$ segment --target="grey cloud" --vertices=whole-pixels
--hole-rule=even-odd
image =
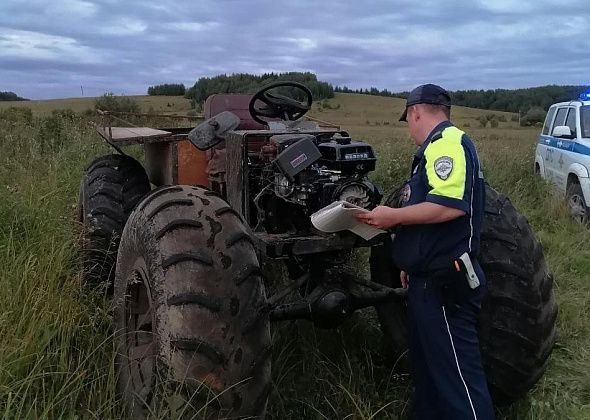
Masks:
[[[582,0],[563,3],[556,0],[524,1],[514,7],[506,0],[493,2],[450,0],[446,2],[427,0],[421,2],[378,0],[351,2],[301,0],[292,4],[267,0],[177,1],[173,2],[100,0],[56,0],[52,3],[30,0],[25,7],[18,0],[3,0],[0,4],[0,42],[9,33],[24,31],[72,40],[68,55],[41,59],[34,56],[35,49],[25,49],[16,56],[0,49],[0,90],[12,90],[23,96],[36,98],[78,95],[82,83],[93,96],[108,91],[142,94],[152,84],[172,82],[191,85],[200,77],[222,73],[278,71],[313,71],[324,81],[356,88],[373,86],[396,91],[409,89],[418,83],[434,81],[453,89],[531,86],[551,83],[586,84],[588,25],[578,23],[588,8]]]

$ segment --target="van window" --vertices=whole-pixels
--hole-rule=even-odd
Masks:
[[[565,125],[569,127],[573,135],[577,135],[577,130],[576,125],[577,127],[576,120],[576,109],[574,108],[570,108],[567,117],[565,124]]]
[[[554,116],[555,114],[556,107],[551,107],[548,112],[545,121],[544,126],[542,132],[542,134],[547,135],[550,133],[551,124]]]
[[[565,125],[565,120],[568,109],[568,108],[563,107],[565,108],[559,108],[553,125],[553,129],[558,126],[562,126]]]

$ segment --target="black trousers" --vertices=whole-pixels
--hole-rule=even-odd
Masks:
[[[411,275],[409,281],[408,302],[409,354],[415,388],[414,404],[410,418],[414,419],[459,420],[465,419],[486,420],[495,419],[494,411],[481,361],[476,324],[485,285],[470,291],[470,299],[457,310],[451,312],[444,307],[431,279],[424,276]]]

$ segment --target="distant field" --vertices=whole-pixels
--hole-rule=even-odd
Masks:
[[[405,129],[407,124],[398,121],[405,106],[405,100],[397,98],[352,94],[337,93],[335,98],[324,101],[314,103],[311,113],[312,116],[341,124],[346,127],[361,126],[371,130],[387,132],[393,127]],[[461,107],[453,107],[452,118],[456,125],[476,128],[480,126],[478,119],[483,115],[494,114],[506,120],[506,122],[499,122],[499,128],[518,128],[517,122],[512,122],[511,118],[515,114],[498,111],[492,111]]]
[[[315,103],[310,115],[347,125],[379,126],[388,124],[397,127],[406,127],[403,123],[397,122],[406,102],[401,99],[364,95],[336,93],[335,98]],[[75,112],[83,112],[87,110],[93,110],[96,98],[92,97],[85,97],[81,98],[68,98],[64,99],[0,102],[0,110],[12,107],[30,108],[35,116],[49,115],[53,110],[70,109]],[[182,113],[190,110],[190,100],[180,96],[144,96],[128,96],[139,103],[143,112],[153,111],[168,113]],[[504,117],[508,122],[500,122],[500,127],[517,127],[517,123],[509,121],[513,114],[499,111],[490,111],[461,107],[454,107],[454,121],[460,125],[466,123],[474,128],[480,125],[477,119],[482,115],[493,114]],[[341,105],[339,109],[322,108],[322,102],[334,107]]]
[[[80,286],[77,259],[79,232],[74,222],[79,183],[85,167],[96,157],[113,151],[99,141],[87,118],[68,115],[50,116],[52,109],[71,109],[78,112],[93,108],[93,98],[0,104],[0,338],[0,417],[8,419],[29,419],[120,418],[121,405],[115,393],[110,301]],[[555,287],[559,304],[559,337],[547,373],[529,394],[512,407],[498,409],[498,419],[590,419],[590,231],[569,220],[561,198],[555,196],[547,185],[533,175],[533,158],[538,128],[519,128],[509,114],[494,112],[507,120],[495,128],[481,128],[478,118],[491,112],[458,107],[453,110],[453,120],[476,140],[486,177],[492,186],[507,194],[528,219],[543,244],[547,261],[555,276]],[[364,311],[334,331],[313,329],[306,321],[286,323],[273,328],[273,385],[269,407],[269,419],[397,419],[406,415],[411,386],[407,376],[394,375],[384,360],[380,331],[372,311]],[[374,145],[378,154],[378,167],[371,177],[388,192],[406,179],[414,149],[404,124],[397,121],[404,105],[404,100],[361,95],[339,94],[332,100],[314,103],[312,116],[337,123],[353,135]],[[183,97],[137,97],[144,111],[185,112],[190,108]],[[34,117],[13,111],[1,111],[13,105],[31,107]],[[359,267],[367,264],[360,253],[354,263]]]
[[[0,102],[0,110],[12,107],[30,108],[36,116],[48,115],[54,110],[65,109],[69,109],[75,112],[83,112],[87,110],[95,110],[95,97],[84,97],[82,98],[73,98],[46,100],[18,101]],[[185,113],[190,110],[190,101],[181,96],[145,96],[128,96],[139,102],[143,112],[148,112],[151,110],[162,113]]]

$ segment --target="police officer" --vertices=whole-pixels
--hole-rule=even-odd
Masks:
[[[426,84],[415,88],[409,95],[400,121],[407,121],[411,138],[419,147],[414,157],[410,178],[401,191],[399,209],[379,205],[372,212],[356,215],[357,219],[379,228],[397,227],[393,247],[395,264],[402,269],[401,284],[408,289],[409,354],[415,387],[414,403],[411,417],[417,419],[465,419],[486,420],[495,418],[493,408],[482,366],[476,325],[482,297],[485,287],[485,277],[477,261],[484,206],[485,188],[477,152],[470,138],[449,122],[451,102],[448,92],[438,85]]]

